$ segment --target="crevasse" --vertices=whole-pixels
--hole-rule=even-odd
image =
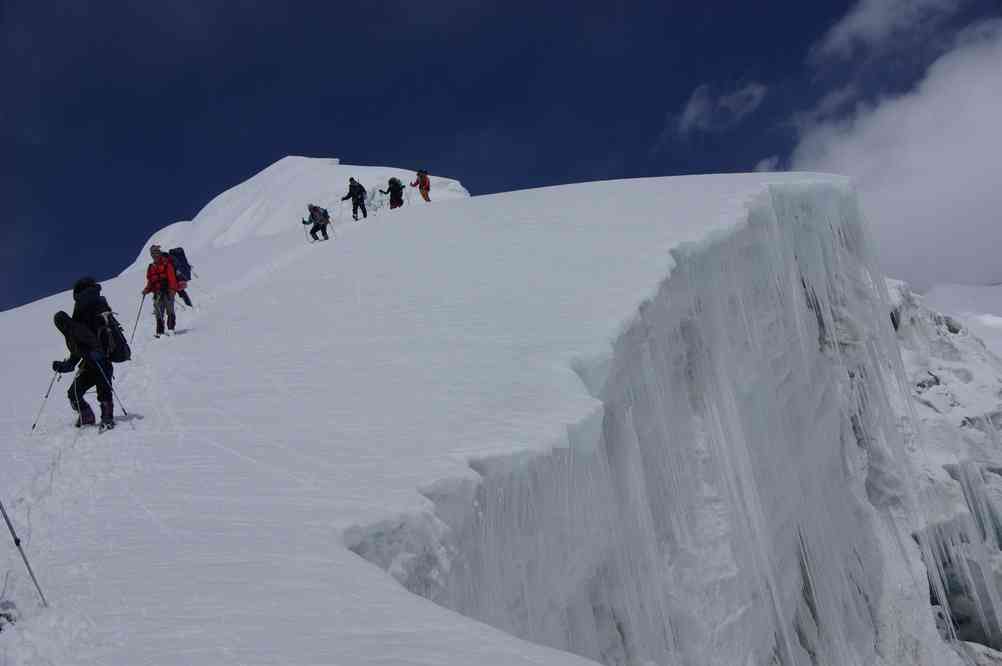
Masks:
[[[549,452],[472,460],[480,481],[444,481],[425,492],[436,508],[432,514],[412,515],[351,529],[344,536],[352,551],[386,569],[410,590],[445,606],[526,639],[612,664],[801,664],[954,663],[956,657],[939,639],[928,604],[930,580],[934,595],[945,598],[938,566],[927,577],[918,542],[909,536],[923,522],[891,400],[907,391],[881,279],[874,268],[858,202],[846,185],[820,182],[770,185],[748,205],[746,221],[731,232],[675,251],[675,267],[614,341],[609,358],[582,360],[575,370],[601,406],[585,421],[568,425],[566,441]]]

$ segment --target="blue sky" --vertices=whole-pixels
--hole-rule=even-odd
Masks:
[[[338,157],[348,163],[419,167],[461,180],[473,194],[596,179],[796,167],[851,171],[871,157],[887,113],[927,114],[924,98],[906,108],[885,105],[920,92],[943,58],[968,56],[960,75],[947,70],[937,91],[962,82],[982,91],[983,64],[998,39],[999,4],[988,0],[862,0],[858,2],[659,2],[491,3],[478,1],[334,3],[48,1],[3,0],[0,76],[6,90],[0,110],[0,196],[6,209],[0,224],[0,259],[5,267],[0,310],[64,289],[83,273],[107,279],[132,261],[145,239],[159,227],[194,216],[212,197],[287,154]],[[983,226],[990,207],[982,187],[962,200]],[[987,257],[970,280],[1002,279]],[[983,121],[999,117],[999,100],[990,84]],[[902,199],[900,191],[875,188],[874,201]],[[905,148],[917,142],[907,135],[895,139]],[[975,153],[996,146],[997,132]],[[944,274],[943,279],[964,281],[965,275]]]

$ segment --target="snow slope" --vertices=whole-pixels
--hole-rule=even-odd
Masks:
[[[71,302],[64,293],[0,315],[8,372],[0,428],[7,449],[0,484],[54,608],[40,612],[13,551],[0,550],[0,570],[25,619],[0,635],[0,664],[584,664],[588,658],[610,664],[960,664],[936,631],[921,554],[908,534],[917,525],[912,479],[891,405],[896,348],[853,194],[842,179],[806,174],[693,177],[593,183],[466,199],[459,183],[433,179],[433,200],[354,224],[339,216],[335,242],[307,245],[298,222],[309,200],[334,209],[349,171],[368,187],[391,172],[289,157],[213,201],[191,222],[171,226],[150,241],[185,246],[200,278],[191,286],[198,309],[181,312],[179,336],[153,342],[145,315],[132,363],[118,367],[117,387],[132,415],[111,433],[75,432],[61,391],[56,392],[38,433],[25,434],[47,383],[49,361],[65,354],[50,317]],[[110,300],[130,322],[143,281],[138,263],[104,286]]]

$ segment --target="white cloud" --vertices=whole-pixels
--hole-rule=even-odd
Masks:
[[[807,111],[795,113],[792,121],[795,128],[802,133],[821,122],[845,115],[846,111],[861,98],[861,91],[853,82],[843,87],[830,91],[821,98],[813,108]]]
[[[779,170],[781,159],[777,154],[763,159],[756,163],[753,170],[756,172],[773,172]]]
[[[831,28],[820,42],[812,49],[811,58],[817,62],[829,58],[850,58],[859,47],[872,48],[884,44],[891,38],[906,32],[912,32],[926,24],[953,13],[958,10],[965,0],[859,0],[848,14]]]
[[[681,136],[694,131],[712,132],[725,130],[735,126],[760,107],[767,93],[767,87],[761,83],[753,82],[730,93],[715,96],[709,84],[700,85],[695,89],[675,123],[675,129]]]
[[[821,119],[805,126],[791,161],[795,169],[843,173],[855,178],[886,272],[923,288],[935,282],[985,282],[1002,280],[1002,149],[1002,21],[985,22],[962,33],[953,49],[933,63],[915,89],[908,94],[887,98],[867,106],[858,106],[842,119]]]

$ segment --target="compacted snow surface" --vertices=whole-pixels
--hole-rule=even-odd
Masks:
[[[469,198],[457,182],[433,177],[432,205],[412,199],[398,212],[376,205],[368,221],[353,223],[338,201],[351,174],[372,191],[400,171],[289,157],[211,202],[193,221],[171,225],[146,244],[185,245],[198,277],[189,288],[197,308],[180,311],[177,335],[154,341],[147,302],[130,363],[116,366],[116,387],[130,413],[113,432],[76,431],[59,382],[37,432],[27,434],[55,360],[66,355],[51,314],[73,306],[68,292],[1,314],[6,379],[0,427],[5,445],[0,488],[53,608],[40,610],[14,549],[0,549],[1,596],[16,601],[23,618],[0,633],[0,664],[721,664],[960,664],[960,656],[937,633],[923,555],[910,534],[929,525],[898,419],[909,394],[881,278],[874,273],[855,197],[843,179],[808,174],[712,176],[604,182]],[[105,294],[130,329],[144,282],[145,248],[132,268],[104,284]],[[336,217],[332,242],[307,244],[299,221],[310,202],[326,205]]]

